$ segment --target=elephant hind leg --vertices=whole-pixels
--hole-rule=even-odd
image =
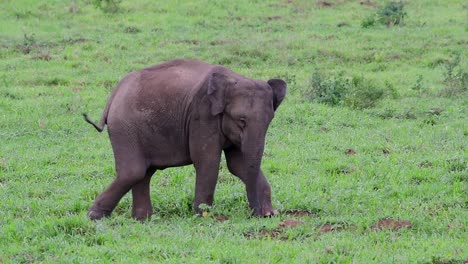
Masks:
[[[145,179],[146,174],[148,167],[145,162],[145,160],[138,155],[134,155],[127,153],[126,157],[131,157],[124,160],[120,158],[123,156],[119,156],[114,153],[116,158],[116,166],[117,176],[114,180],[95,200],[94,204],[89,210],[88,215],[90,219],[95,220],[110,216],[112,212],[122,197],[134,186]]]
[[[145,177],[137,183],[132,187],[132,196],[133,200],[132,213],[132,217],[137,220],[143,221],[149,218],[153,214],[151,201],[150,194],[150,181],[152,176],[157,169],[149,168],[146,173]]]

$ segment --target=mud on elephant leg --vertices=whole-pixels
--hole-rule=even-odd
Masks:
[[[135,184],[144,179],[146,170],[144,166],[137,164],[127,163],[124,168],[117,169],[118,173],[116,179],[110,184],[108,188],[97,197],[93,205],[88,212],[88,217],[93,220],[98,220],[104,217],[109,217],[117,204],[120,200]]]
[[[133,204],[132,207],[132,217],[137,220],[143,221],[151,217],[153,213],[150,195],[150,182],[151,178],[155,171],[155,169],[150,168],[146,173],[145,178],[143,179],[132,187],[132,200]]]
[[[246,164],[244,164],[244,159],[242,153],[238,148],[232,148],[224,151],[227,163],[228,168],[230,172],[241,179],[246,185],[247,192],[249,203],[250,208],[252,209],[255,216],[264,216],[266,217],[276,215],[279,213],[274,209],[271,203],[271,188],[262,171],[260,170],[258,175],[256,179],[248,179],[246,176]]]

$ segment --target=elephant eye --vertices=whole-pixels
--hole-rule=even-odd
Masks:
[[[239,118],[239,123],[241,128],[245,128],[246,124],[246,119],[244,117],[240,117],[242,118]]]

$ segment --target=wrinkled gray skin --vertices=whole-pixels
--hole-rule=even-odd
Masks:
[[[212,205],[222,151],[224,152],[229,170],[245,183],[250,206],[255,216],[269,216],[277,213],[271,205],[271,192],[269,184],[260,168],[264,148],[266,132],[276,110],[286,95],[286,83],[279,79],[272,79],[266,82],[247,78],[219,65],[213,65],[194,60],[178,59],[131,73],[122,79],[111,95],[104,110],[99,124],[95,124],[84,114],[86,120],[101,132],[106,124],[114,153],[117,176],[107,189],[97,197],[88,214],[91,219],[98,219],[109,216],[124,194],[132,190],[133,201],[132,216],[136,219],[143,220],[152,215],[152,207],[150,199],[150,178],[156,170],[193,164],[196,170],[195,199],[193,205],[195,212],[200,213],[199,204]]]

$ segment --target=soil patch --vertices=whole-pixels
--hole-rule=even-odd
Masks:
[[[299,225],[304,224],[304,222],[299,220],[293,219],[286,219],[280,223],[278,228],[276,229],[281,229],[287,227],[294,228],[298,226]]]
[[[226,215],[220,214],[216,215],[213,217],[219,222],[225,222],[226,220],[230,220],[229,219]]]
[[[391,218],[385,218],[380,220],[371,226],[370,230],[397,230],[405,228],[411,228],[413,224],[409,221],[403,220],[395,220]]]
[[[428,161],[424,161],[418,164],[419,167],[427,168],[431,168],[433,167],[433,163]]]
[[[369,0],[364,0],[360,1],[360,4],[365,6],[374,7],[378,7],[378,4]]]
[[[50,54],[46,52],[41,52],[40,54],[34,57],[33,58],[33,59],[38,60],[50,61],[52,58]]]
[[[328,1],[317,1],[316,3],[317,7],[322,8],[332,7],[333,5],[334,4]]]
[[[270,21],[279,20],[283,18],[280,16],[269,16],[265,18],[267,19],[265,20]]]
[[[353,149],[346,149],[345,152],[346,155],[349,156],[353,156],[357,154],[357,152]]]
[[[244,237],[248,239],[261,239],[269,237],[272,238],[279,238],[284,241],[289,239],[280,236],[282,235],[285,228],[295,228],[300,225],[304,224],[304,222],[299,220],[293,219],[286,219],[279,224],[278,227],[273,230],[266,230],[264,229],[257,232],[248,232],[244,234]]]
[[[317,226],[317,229],[322,233],[327,233],[331,232],[340,231],[344,230],[350,227],[350,225],[346,223],[325,223],[325,224]]]
[[[292,210],[287,210],[282,212],[282,214],[285,214],[289,216],[300,217],[308,217],[312,218],[317,216],[316,215],[308,211],[304,210],[294,209],[290,209]]]

